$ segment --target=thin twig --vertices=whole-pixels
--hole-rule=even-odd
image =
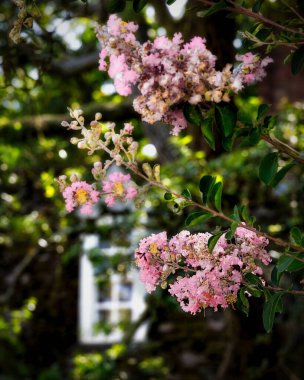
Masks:
[[[304,36],[304,32],[291,28],[288,27],[275,22],[275,21],[269,19],[259,13],[254,12],[248,9],[238,5],[233,1],[229,0],[226,1],[233,6],[229,7],[229,6],[222,9],[224,11],[229,11],[246,15],[247,16],[258,20],[265,24],[271,25],[272,26],[280,30],[281,30],[295,34],[299,34],[303,36]],[[201,3],[212,6],[216,4],[215,2],[208,0],[199,0]]]
[[[291,10],[303,23],[304,21],[304,17],[302,17],[302,15],[294,8],[287,2],[283,0],[281,0],[283,4]]]
[[[154,181],[150,179],[146,176],[135,166],[131,164],[123,162],[123,165],[129,169],[138,176],[142,178],[146,181],[152,185],[172,194],[177,198],[185,200],[189,205],[194,206],[208,212],[215,217],[218,217],[231,223],[237,223],[239,226],[255,233],[259,236],[265,237],[267,239],[271,241],[278,246],[279,246],[299,252],[304,252],[304,248],[286,242],[279,238],[274,237],[264,232],[258,230],[253,227],[247,225],[240,221],[237,221],[229,217],[223,213],[215,210],[205,205],[196,202],[180,194],[173,191],[169,188],[164,185],[160,182]],[[304,262],[304,258],[295,258],[299,261]]]
[[[304,165],[304,159],[300,153],[280,140],[274,137],[270,137],[269,135],[263,134],[262,133],[261,137],[263,140],[267,142],[273,146],[281,152],[286,154],[301,164]]]

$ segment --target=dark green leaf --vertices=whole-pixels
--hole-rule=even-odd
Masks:
[[[279,286],[280,280],[282,276],[283,273],[279,273],[276,266],[275,266],[272,271],[271,274],[271,279],[272,283],[276,286]]]
[[[201,122],[201,129],[204,137],[206,141],[211,148],[211,149],[215,150],[215,137],[213,133],[213,119],[209,118],[206,119]]]
[[[109,13],[116,13],[120,12],[124,10],[126,5],[126,0],[110,0],[109,4],[108,5],[108,9]]]
[[[215,207],[220,213],[222,210],[221,206],[222,190],[223,186],[221,182],[218,182],[213,186],[211,194],[211,197],[213,201]]]
[[[171,5],[177,0],[166,0],[167,5]]]
[[[293,75],[297,75],[303,68],[304,66],[304,45],[300,47],[292,54],[291,61],[291,70]]]
[[[164,199],[167,201],[174,199],[173,198],[172,194],[168,192],[167,191],[164,195]]]
[[[276,151],[275,153],[271,153],[265,156],[262,160],[260,164],[259,171],[259,178],[267,185],[269,185],[277,172],[278,166],[278,154]]]
[[[207,17],[227,7],[227,5],[224,0],[221,0],[221,1],[217,3],[212,6],[204,13],[204,17]]]
[[[203,119],[202,115],[198,106],[195,106],[188,103],[185,103],[183,108],[183,112],[185,117],[188,122],[197,126],[200,126],[203,121]]]
[[[271,331],[273,326],[276,311],[277,312],[281,312],[281,306],[280,302],[283,295],[283,293],[276,293],[271,295],[269,299],[264,303],[263,314],[263,324],[266,331],[269,332]]]
[[[304,268],[304,264],[303,261],[298,261],[300,260],[295,259],[289,266],[287,269],[288,272],[294,272],[300,270]],[[296,257],[302,258],[300,257],[302,256],[303,259],[303,255],[301,255],[300,254]]]
[[[238,292],[236,305],[239,310],[246,314],[246,316],[248,316],[249,308],[249,302],[245,294],[246,288],[244,287],[242,288],[241,288],[239,292]]]
[[[224,137],[230,137],[233,135],[234,129],[236,124],[237,116],[236,112],[231,105],[226,104],[224,105],[217,105],[215,108],[215,115],[216,121]]]
[[[191,200],[192,198],[190,190],[187,188],[183,190],[181,194],[183,196]]]
[[[203,211],[201,212],[196,212],[191,214],[186,218],[185,225],[189,227],[189,226],[193,226],[203,222],[212,217],[212,214],[208,213],[210,212]]]
[[[209,238],[208,243],[209,252],[212,253],[214,248],[216,245],[218,241],[223,234],[225,232],[221,232],[221,233],[214,235]]]
[[[252,11],[257,13],[259,12],[262,5],[264,1],[265,0],[256,0],[252,7]]]
[[[133,8],[135,12],[139,13],[146,5],[148,1],[149,0],[133,0]]]
[[[231,240],[234,236],[236,230],[238,226],[238,223],[237,222],[233,222],[232,224],[231,222],[230,230],[226,233],[225,237],[227,238],[225,239]]]
[[[274,127],[277,121],[277,116],[266,116],[264,120],[263,129],[266,133],[267,132],[271,131]]]
[[[240,210],[242,219],[247,223],[251,222],[250,221],[247,210],[247,207],[246,206],[242,206]]]
[[[301,230],[297,227],[293,227],[290,231],[290,236],[293,242],[294,242],[299,245],[301,245],[303,236]]]
[[[272,105],[266,104],[261,104],[258,109],[257,115],[257,119],[255,120],[259,121],[265,118],[271,106]]]
[[[249,133],[244,139],[241,143],[241,146],[247,147],[248,146],[253,146],[257,144],[260,140],[260,138],[261,132],[259,128],[253,128]]]
[[[235,140],[235,136],[233,135],[227,137],[223,136],[222,140],[222,144],[223,148],[227,151],[231,151]]]
[[[295,163],[289,163],[279,170],[275,175],[271,183],[272,188],[273,187],[276,187],[279,182],[283,179],[290,169],[294,167],[295,165]]]
[[[263,292],[255,287],[250,286],[246,286],[246,290],[253,296],[259,298],[263,293]]]
[[[264,289],[263,284],[260,278],[256,275],[250,272],[244,276],[244,277],[247,282],[252,285],[256,285],[260,290],[262,290]]]
[[[285,271],[294,260],[294,258],[289,256],[282,256],[279,258],[276,268],[277,266],[278,273],[281,273]]]
[[[209,175],[207,175],[202,177],[199,184],[199,188],[202,193],[203,199],[203,203],[205,204],[207,203],[211,193],[211,191],[215,183],[216,179],[216,178]]]
[[[233,215],[232,213],[231,218],[235,220],[236,221],[240,222],[241,221],[239,212],[238,207],[237,205],[234,206]]]

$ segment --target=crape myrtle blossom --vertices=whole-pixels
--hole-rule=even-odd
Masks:
[[[240,226],[235,233],[235,243],[228,241],[222,236],[217,243],[212,253],[209,252],[208,239],[212,236],[208,233],[202,233],[192,234],[187,231],[183,231],[168,240],[165,232],[154,234],[142,240],[135,254],[136,263],[140,271],[140,278],[145,284],[147,290],[150,294],[160,284],[164,289],[169,281],[169,293],[176,297],[184,311],[194,314],[210,306],[216,311],[220,307],[225,309],[236,302],[238,293],[246,273],[262,274],[262,269],[256,261],[260,261],[267,266],[271,260],[269,255],[265,248],[268,244],[268,240]]]
[[[76,207],[80,207],[80,213],[86,215],[90,215],[93,211],[92,206],[98,202],[100,196],[98,191],[95,190],[93,186],[84,181],[74,181],[70,186],[66,186],[63,191],[62,194],[65,201],[66,210],[71,213]]]
[[[129,174],[125,175],[120,172],[112,172],[108,177],[108,178],[102,181],[102,187],[104,192],[107,193],[105,200],[108,207],[114,206],[117,200],[124,202],[128,200],[131,200],[135,198],[137,194],[137,190],[134,184],[130,183],[131,178]]]
[[[188,125],[182,113],[182,103],[188,102],[194,105],[205,102],[213,102],[218,103],[222,101],[228,102],[233,93],[237,93],[245,86],[262,80],[266,75],[265,68],[272,60],[268,57],[262,60],[259,56],[249,53],[235,56],[239,64],[234,68],[228,63],[221,71],[215,70],[216,58],[206,47],[206,40],[200,37],[193,37],[189,43],[184,43],[181,33],[175,33],[172,39],[162,36],[156,38],[153,42],[149,41],[142,44],[136,40],[135,33],[138,27],[134,22],[127,23],[115,15],[111,15],[106,25],[102,27],[97,24],[96,28],[97,36],[102,46],[99,63],[99,69],[108,72],[109,76],[113,79],[116,90],[121,96],[129,96],[132,92],[132,86],[136,85],[141,94],[133,102],[134,108],[141,116],[143,120],[151,124],[159,121],[163,121],[174,126],[171,134],[177,134]]]

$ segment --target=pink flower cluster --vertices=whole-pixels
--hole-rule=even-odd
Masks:
[[[134,109],[141,115],[143,120],[152,124],[161,120],[174,126],[172,133],[176,135],[181,130],[188,126],[181,110],[181,104],[187,102],[194,105],[207,101],[216,102],[229,101],[231,93],[238,93],[244,86],[260,80],[266,75],[264,69],[271,61],[270,57],[260,61],[259,56],[248,53],[242,56],[237,56],[237,60],[241,62],[234,70],[229,63],[221,72],[215,69],[216,58],[206,47],[206,40],[200,37],[195,37],[188,43],[184,43],[180,33],[175,33],[174,37],[170,39],[164,36],[156,38],[153,42],[149,41],[142,44],[136,40],[135,33],[138,27],[133,23],[125,22],[115,15],[111,15],[106,25],[102,27],[96,26],[97,36],[102,46],[100,54],[99,69],[107,72],[113,79],[117,92],[124,97],[131,94],[133,85],[137,85],[141,95],[134,100]]]
[[[99,192],[95,190],[92,186],[84,181],[74,181],[70,186],[66,186],[63,191],[63,196],[65,200],[66,208],[67,212],[72,212],[76,207],[80,206],[80,211],[82,214],[89,215],[92,213],[92,206],[99,201]]]
[[[105,201],[108,207],[114,206],[116,201],[118,200],[123,202],[129,200],[134,199],[137,194],[137,190],[130,182],[131,178],[129,174],[125,175],[120,172],[114,172],[109,175],[107,179],[102,181],[102,186],[103,190],[106,194]]]
[[[255,261],[262,261],[266,266],[271,260],[265,248],[268,244],[268,240],[240,226],[235,232],[235,243],[229,242],[222,236],[217,243],[211,255],[208,248],[208,239],[212,236],[208,233],[191,234],[187,231],[183,231],[168,240],[165,232],[154,234],[142,240],[135,254],[137,266],[140,270],[140,277],[149,293],[155,290],[158,283],[163,287],[167,286],[168,278],[173,276],[173,280],[169,285],[169,293],[177,298],[183,310],[194,314],[208,307],[212,308],[216,311],[220,307],[225,308],[236,302],[237,296],[245,274],[250,272],[258,275],[262,275],[262,269]]]

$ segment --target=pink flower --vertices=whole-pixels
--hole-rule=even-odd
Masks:
[[[102,180],[102,186],[103,190],[106,194],[105,201],[108,207],[114,206],[117,200],[124,202],[135,198],[137,194],[137,189],[129,183],[131,178],[129,174],[125,175],[120,172],[114,172],[109,175],[107,180]]]
[[[179,134],[181,130],[185,129],[188,125],[183,113],[182,110],[176,110],[174,111],[168,111],[164,116],[164,118],[165,122],[174,126],[173,130],[170,133],[175,136]]]
[[[133,133],[133,129],[134,129],[133,125],[129,123],[125,123],[124,126],[124,132],[130,135]]]
[[[104,71],[106,70],[107,64],[105,60],[105,58],[109,55],[106,49],[102,49],[99,55],[99,70]]]
[[[92,213],[92,208],[93,204],[97,203],[99,199],[99,192],[95,190],[92,186],[84,181],[75,181],[69,186],[65,188],[62,194],[65,200],[66,208],[67,212],[72,212],[76,207],[80,206],[80,213],[88,215]]]
[[[126,68],[125,60],[125,56],[122,54],[118,56],[111,55],[110,58],[110,65],[108,71],[110,78],[113,78],[118,74],[122,73]]]
[[[255,263],[255,259],[262,261],[266,266],[270,261],[270,257],[265,248],[268,244],[268,240],[240,226],[235,233],[235,243],[227,241],[224,236],[219,239],[211,254],[208,247],[208,241],[211,235],[207,233],[192,234],[187,231],[183,231],[168,240],[165,232],[147,237],[141,241],[135,254],[136,258],[136,263],[140,271],[140,278],[146,285],[148,292],[155,290],[158,284],[167,285],[167,281],[170,280],[169,293],[176,298],[183,310],[194,314],[208,307],[212,308],[216,311],[220,307],[224,309],[236,302],[238,293],[243,282],[243,276],[249,272],[262,276],[262,268]]]

